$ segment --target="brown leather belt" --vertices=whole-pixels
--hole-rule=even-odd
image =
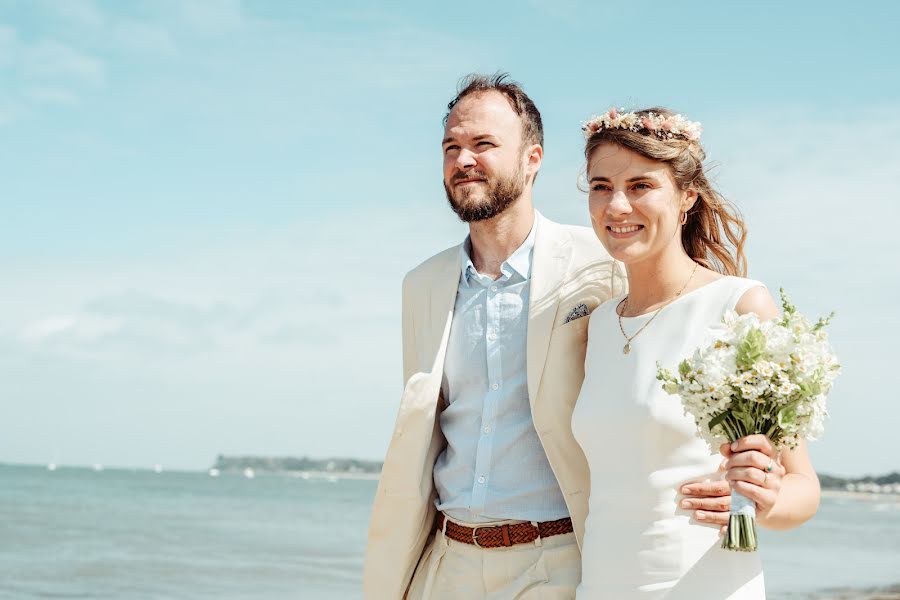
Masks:
[[[446,536],[450,539],[458,542],[470,544],[482,548],[493,548],[508,547],[518,544],[530,543],[539,538],[544,538],[573,532],[572,520],[568,517],[560,520],[541,522],[535,524],[528,522],[495,526],[479,527],[472,528],[457,524],[451,520],[447,520],[446,529]],[[439,512],[436,517],[436,528],[439,532],[444,529],[445,516]]]

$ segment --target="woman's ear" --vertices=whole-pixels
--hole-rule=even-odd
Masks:
[[[694,206],[697,201],[699,197],[699,193],[695,190],[690,189],[685,191],[685,195],[681,205],[681,212],[687,212]]]

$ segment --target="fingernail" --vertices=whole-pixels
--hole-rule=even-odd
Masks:
[[[707,518],[706,517],[705,513],[701,511],[697,511],[695,514],[696,519],[699,520],[704,520]]]
[[[686,494],[691,494],[692,492],[691,488],[687,486],[684,486],[681,491],[682,491],[682,494],[688,495]]]
[[[731,449],[732,451],[736,451],[738,447],[738,442],[736,441],[731,444]]]
[[[682,500],[681,505],[682,508],[690,508],[691,506],[691,502],[688,500]]]

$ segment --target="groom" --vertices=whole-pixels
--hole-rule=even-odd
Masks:
[[[504,76],[471,75],[463,81],[445,119],[443,177],[449,205],[470,228],[465,242],[436,255],[409,272],[403,283],[403,395],[372,511],[364,574],[364,594],[370,600],[478,598],[573,598],[581,576],[580,549],[590,490],[588,464],[571,431],[571,415],[582,384],[589,313],[600,303],[625,291],[625,277],[589,228],[561,225],[544,218],[532,206],[532,187],[543,157],[543,133],[540,113],[522,89]],[[690,501],[707,523],[727,523],[728,483],[697,484]]]

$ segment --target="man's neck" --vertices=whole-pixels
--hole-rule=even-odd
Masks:
[[[523,195],[505,211],[492,219],[470,223],[470,236],[472,248],[472,260],[477,271],[494,279],[500,278],[501,266],[522,244],[527,238],[534,224],[535,213],[530,196]]]

